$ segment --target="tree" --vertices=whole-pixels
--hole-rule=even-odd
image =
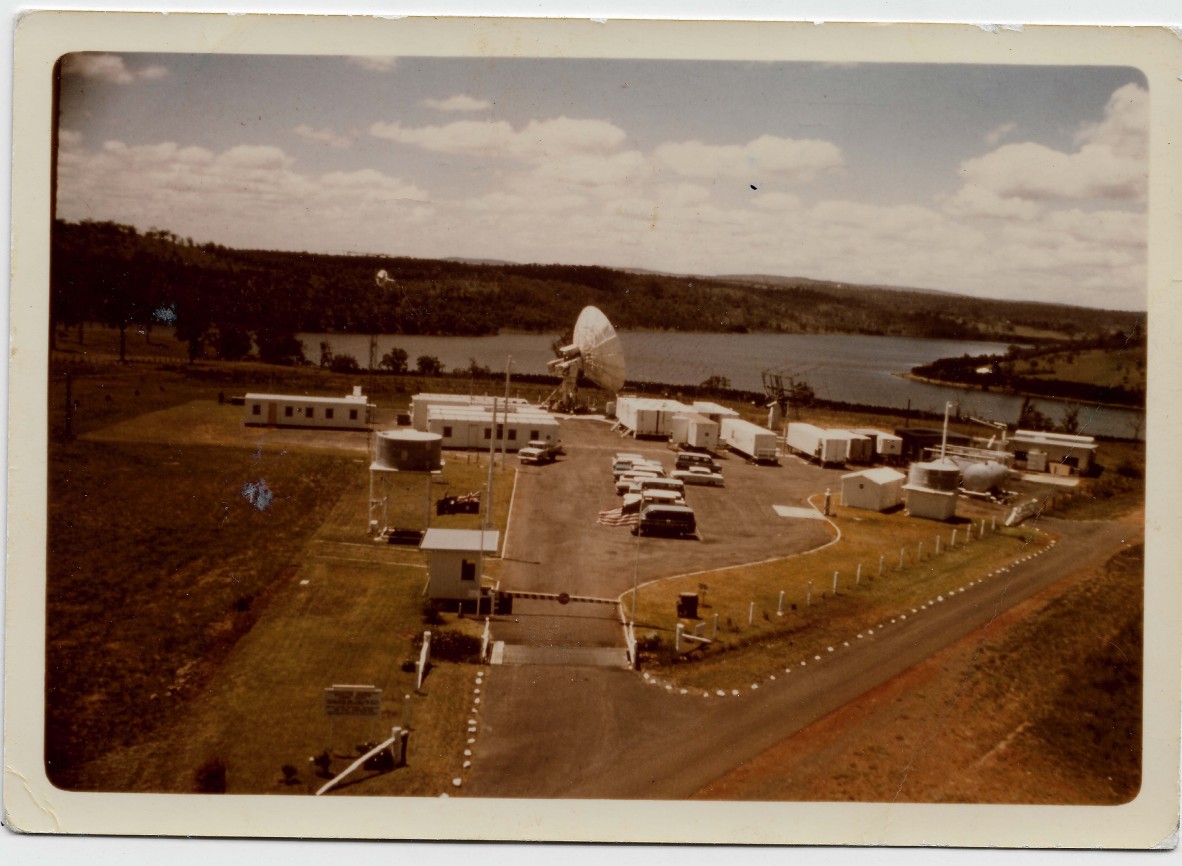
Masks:
[[[353,356],[346,354],[339,354],[333,356],[329,366],[332,372],[337,373],[353,373],[360,370],[360,366],[357,360]]]
[[[408,355],[405,350],[398,348],[393,348],[384,354],[379,365],[380,368],[388,370],[393,373],[398,374],[405,373],[408,368]]]
[[[1073,435],[1079,432],[1079,418],[1081,410],[1080,404],[1072,403],[1067,406],[1060,425],[1062,432]]]
[[[423,355],[416,358],[416,368],[418,373],[422,375],[433,376],[437,376],[441,374],[443,369],[442,362],[435,356]]]
[[[1029,397],[1024,397],[1016,426],[1021,429],[1046,430],[1053,428],[1052,422],[1046,415],[1034,407],[1033,400]]]
[[[717,374],[713,374],[700,384],[700,388],[707,391],[720,391],[729,389],[731,384],[729,378],[725,376]]]

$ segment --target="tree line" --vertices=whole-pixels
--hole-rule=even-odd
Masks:
[[[754,279],[708,278],[633,272],[595,266],[483,263],[391,257],[234,249],[179,237],[163,229],[142,230],[113,222],[55,221],[51,243],[51,332],[95,320],[125,331],[132,326],[170,328],[189,348],[190,359],[210,356],[233,361],[249,356],[271,363],[313,362],[294,335],[300,332],[329,332],[477,336],[505,330],[564,333],[585,305],[600,306],[619,329],[727,332],[844,333],[963,339],[1012,339],[1013,326],[1047,315],[1043,305],[1023,306],[951,295],[846,286],[809,280],[778,280],[774,285]],[[1135,315],[1054,306],[1063,334],[1132,327]],[[378,286],[374,274],[385,269],[393,280]]]

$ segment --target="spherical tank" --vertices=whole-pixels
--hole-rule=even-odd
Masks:
[[[442,438],[439,434],[414,430],[390,430],[378,432],[375,459],[375,467],[401,471],[429,472],[438,471],[442,465],[441,446]]]

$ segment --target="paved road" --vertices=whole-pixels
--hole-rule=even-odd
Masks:
[[[743,687],[739,697],[704,697],[700,691],[685,695],[646,683],[639,674],[602,668],[525,665],[492,667],[486,680],[480,741],[466,793],[473,796],[683,799],[728,771],[990,621],[997,613],[1069,576],[1073,571],[1107,559],[1125,544],[1128,527],[1119,523],[1046,520],[1043,525],[1062,540],[1050,551],[881,630],[822,660],[800,668],[798,658],[781,659],[793,671],[755,692]]]

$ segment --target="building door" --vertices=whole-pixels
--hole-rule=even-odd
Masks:
[[[273,402],[269,402],[267,405],[267,424],[272,426],[277,424],[277,404]]]

